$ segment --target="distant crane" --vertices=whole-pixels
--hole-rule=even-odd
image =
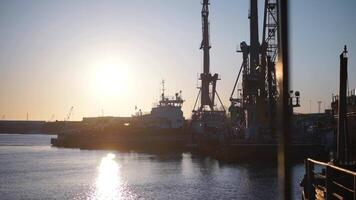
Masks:
[[[74,107],[72,105],[64,121],[69,121],[71,116],[72,116],[73,111]]]

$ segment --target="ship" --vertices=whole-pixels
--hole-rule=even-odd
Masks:
[[[162,80],[162,86],[160,99],[156,105],[152,108],[150,113],[144,114],[140,108],[132,117],[132,122],[131,122],[133,126],[158,130],[167,129],[168,131],[176,129],[183,129],[185,120],[183,113],[182,108],[184,101],[182,97],[182,91],[177,92],[173,97],[167,97],[165,94],[165,82],[166,81]],[[137,108],[135,105],[135,111]]]
[[[150,113],[145,113],[140,109],[135,106],[136,113],[130,117],[89,117],[83,118],[81,125],[77,129],[69,131],[63,131],[58,133],[58,137],[51,140],[52,146],[87,149],[112,149],[125,151],[148,152],[184,152],[190,139],[189,131],[186,130],[185,124],[185,119],[183,115],[182,108],[184,102],[181,91],[176,93],[173,97],[167,97],[165,94],[164,81],[162,81],[162,91],[159,102],[152,108]]]

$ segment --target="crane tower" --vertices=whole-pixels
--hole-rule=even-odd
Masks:
[[[240,43],[240,50],[237,51],[242,53],[243,60],[230,98],[231,105],[229,110],[233,126],[240,127],[249,138],[259,138],[261,130],[270,130],[271,122],[274,118],[275,114],[277,93],[276,86],[275,61],[277,56],[278,20],[277,22],[278,11],[277,0],[265,0],[263,31],[262,38],[262,43],[259,42],[258,9],[258,0],[250,0],[250,9],[248,18],[250,22],[250,44],[244,41]],[[236,85],[242,73],[242,83],[241,94],[234,95],[237,90]]]
[[[212,125],[215,129],[218,123],[223,122],[226,117],[225,109],[219,96],[216,89],[216,85],[218,80],[220,80],[218,75],[216,72],[213,76],[210,71],[210,41],[209,34],[210,36],[209,27],[209,0],[203,0],[202,5],[201,15],[202,25],[202,41],[200,47],[203,51],[203,71],[200,75],[201,84],[199,88],[199,92],[193,109],[192,122],[198,122],[200,127],[202,126],[206,127]],[[221,104],[222,110],[220,110],[216,107],[215,100],[216,96]],[[199,96],[200,98],[200,106],[197,107]]]

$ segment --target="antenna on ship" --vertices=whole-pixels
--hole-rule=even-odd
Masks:
[[[163,78],[161,84],[162,82],[162,100],[164,100],[165,96],[165,81]]]

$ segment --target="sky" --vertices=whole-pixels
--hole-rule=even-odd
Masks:
[[[0,117],[7,120],[14,119],[25,120],[27,116],[31,120],[63,120],[73,105],[72,120],[80,120],[84,117],[95,116],[129,116],[135,112],[135,106],[148,113],[159,98],[162,78],[166,83],[166,93],[171,95],[181,90],[185,101],[183,108],[185,117],[189,118],[198,92],[197,85],[197,75],[202,71],[202,53],[199,49],[201,40],[201,7],[200,0],[99,0],[60,0],[1,0],[0,8]],[[356,88],[356,45],[356,1],[352,0],[299,0],[290,2],[290,31],[291,89],[301,91],[301,107],[295,111],[305,113],[318,111],[317,101],[323,101],[322,109],[330,107],[332,93],[337,94],[339,57],[344,45],[348,45],[349,53],[349,88]],[[241,55],[235,52],[241,41],[249,41],[248,0],[211,0],[210,12],[211,52],[211,72],[220,74],[221,79],[217,84],[217,90],[226,108],[229,106],[229,97],[242,60]],[[263,11],[263,1],[259,0],[259,16],[262,23]],[[260,33],[263,26],[260,22]]]

